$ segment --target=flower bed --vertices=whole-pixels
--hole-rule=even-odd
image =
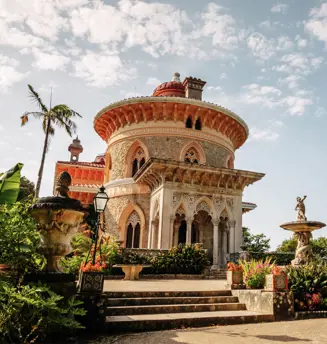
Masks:
[[[312,262],[312,263],[295,268],[289,266],[288,271],[289,285],[291,290],[294,294],[295,302],[295,311],[312,311],[327,310],[327,265],[324,263],[318,263]]]
[[[247,288],[252,289],[264,289],[265,283],[266,275],[271,274],[276,264],[272,263],[270,258],[266,258],[265,260],[252,260],[248,262],[244,261],[240,261],[240,265],[243,270],[244,282]]]

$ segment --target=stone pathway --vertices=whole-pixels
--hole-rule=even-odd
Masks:
[[[75,344],[179,344],[177,343],[190,344],[260,344],[325,344],[327,341],[327,319],[315,319],[313,320],[305,320],[297,321],[239,325],[179,330],[143,333],[130,335],[111,336],[101,337],[91,340],[80,340]]]
[[[112,292],[119,291],[124,291],[126,292],[131,291],[135,292],[140,291],[199,291],[218,290],[222,290],[225,289],[226,280],[183,280],[178,279],[174,280],[143,280],[135,281],[113,280],[104,280],[104,291]]]

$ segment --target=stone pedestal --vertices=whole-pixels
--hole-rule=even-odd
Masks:
[[[124,280],[139,280],[139,275],[143,268],[147,267],[151,267],[151,265],[128,265],[123,264],[119,265],[114,265],[114,267],[118,267],[122,268],[123,272],[124,272],[125,276]]]

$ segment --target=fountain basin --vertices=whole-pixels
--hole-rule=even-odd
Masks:
[[[37,222],[41,237],[41,244],[47,259],[47,272],[61,272],[61,268],[59,264],[60,258],[72,252],[71,241],[72,237],[77,233],[82,222],[86,212],[79,201],[74,199],[60,197],[47,197],[41,198],[31,207],[30,212]]]
[[[296,221],[292,222],[288,222],[281,225],[280,226],[281,228],[295,232],[311,232],[318,229],[322,228],[326,226],[324,223],[316,221]]]

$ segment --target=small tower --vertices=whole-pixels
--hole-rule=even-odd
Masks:
[[[80,142],[77,135],[77,137],[73,141],[68,148],[68,151],[70,151],[71,155],[70,161],[75,161],[76,163],[79,159],[79,155],[83,152],[83,147]]]

